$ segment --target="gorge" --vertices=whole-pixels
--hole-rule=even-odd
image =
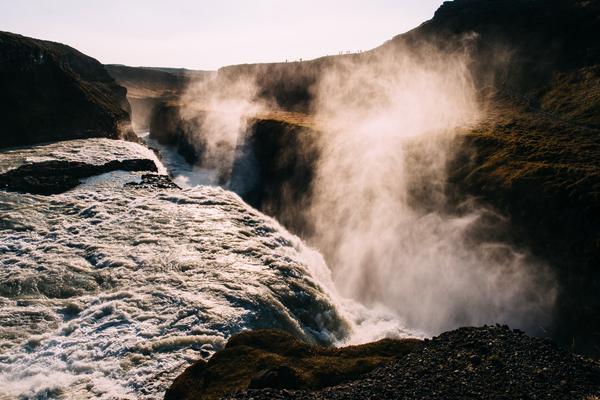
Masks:
[[[227,66],[216,72],[103,65],[65,45],[0,32],[0,78],[5,88],[0,109],[7,124],[0,136],[0,398],[216,398],[518,398],[540,396],[591,400],[600,395],[599,300],[600,76],[600,5],[593,1],[456,0],[444,3],[430,21],[369,51],[298,62]]]

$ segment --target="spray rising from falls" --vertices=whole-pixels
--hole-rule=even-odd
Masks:
[[[199,168],[214,176],[205,183],[226,186],[230,178],[235,159],[237,145],[244,140],[245,135],[248,130],[250,118],[265,108],[263,104],[257,100],[257,87],[252,80],[244,79],[229,79],[225,80],[213,78],[209,80],[201,80],[190,85],[184,95],[182,101],[183,106],[180,111],[182,119],[188,124],[186,131],[187,139],[194,147],[193,151],[199,156]]]
[[[382,305],[392,310],[409,327],[431,334],[464,325],[502,322],[534,332],[547,322],[555,296],[553,281],[542,265],[534,265],[525,254],[507,245],[477,237],[478,230],[484,228],[483,217],[490,212],[474,204],[460,214],[446,212],[446,171],[453,141],[459,129],[476,122],[479,116],[478,103],[464,53],[442,55],[432,51],[418,55],[406,51],[401,54],[389,54],[374,58],[368,63],[342,63],[325,74],[318,88],[318,115],[323,133],[320,137],[321,155],[310,216],[316,228],[311,240],[326,256],[337,286],[342,294],[371,306]]]
[[[406,330],[433,334],[460,326],[501,322],[536,333],[548,323],[556,292],[554,280],[545,267],[520,250],[483,234],[499,229],[497,216],[474,201],[452,208],[447,198],[447,169],[459,131],[476,123],[481,116],[480,106],[469,69],[468,51],[444,52],[423,45],[418,50],[375,51],[362,57],[350,57],[324,67],[317,85],[313,88],[319,159],[316,168],[310,207],[306,214],[314,231],[308,238],[310,243],[324,254],[332,271],[333,283],[324,278],[319,283],[329,288],[339,307],[354,323],[354,333],[348,341],[361,342],[385,336],[406,334]],[[193,143],[202,155],[201,168],[218,171],[218,183],[227,187],[234,163],[238,163],[239,151],[248,134],[249,122],[255,114],[274,107],[257,99],[259,91],[253,78],[243,78],[215,80],[191,86],[185,98],[182,116],[193,125]],[[357,312],[356,301],[378,312]]]

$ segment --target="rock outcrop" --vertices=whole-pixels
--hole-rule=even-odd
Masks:
[[[69,190],[79,185],[81,179],[118,170],[127,171],[141,171],[158,172],[154,161],[147,159],[127,159],[125,160],[115,160],[99,165],[89,164],[84,162],[72,161],[53,160],[23,165],[15,169],[10,170],[0,175],[0,190],[46,195],[59,194]],[[150,183],[154,182],[155,178],[145,178]]]
[[[313,189],[312,185],[316,171],[319,158],[318,137],[321,133],[309,124],[299,124],[284,118],[257,118],[252,123],[245,139],[243,154],[255,160],[252,170],[248,170],[248,165],[243,158],[236,160],[231,176],[230,188],[237,193],[249,204],[267,214],[274,217],[291,231],[301,236],[307,237],[314,230],[306,213],[309,207]]]
[[[165,396],[166,400],[218,399],[232,392],[249,388],[308,389],[319,389],[355,379],[386,363],[402,357],[411,352],[419,345],[420,341],[415,339],[394,340],[386,339],[373,343],[336,349],[307,344],[286,333],[272,330],[257,330],[241,333],[230,338],[225,348],[218,352],[207,361],[198,361],[184,371],[167,391]]]
[[[265,399],[407,399],[413,400],[428,399],[450,400],[457,399],[531,399],[542,398],[582,400],[595,399],[600,393],[600,365],[596,362],[567,353],[556,347],[551,341],[529,337],[521,332],[511,331],[508,327],[497,326],[476,328],[462,328],[423,342],[408,354],[352,381],[316,391],[300,390],[282,390],[278,388],[254,390],[250,389],[224,397],[228,399],[260,400]]]
[[[180,106],[177,102],[169,101],[160,101],[155,105],[151,115],[149,123],[150,137],[162,144],[176,147],[178,153],[182,155],[188,163],[193,164],[197,163],[202,157],[199,147],[196,143],[192,142],[195,135],[195,129],[199,124],[198,120],[202,118],[202,114],[198,114],[194,120],[185,120],[180,115]]]
[[[0,97],[0,118],[2,125],[0,136],[0,148],[61,140],[96,137],[136,139],[130,127],[130,108],[126,98],[126,89],[117,84],[98,61],[68,46],[58,43],[29,38],[8,32],[0,32],[0,86],[2,90]]]

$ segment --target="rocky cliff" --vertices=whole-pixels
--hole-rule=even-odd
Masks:
[[[131,105],[133,129],[139,132],[148,131],[154,108],[158,104],[179,98],[190,81],[197,81],[210,77],[214,72],[171,68],[137,67],[133,67],[122,65],[112,64],[104,66],[109,74],[121,85],[127,88],[127,99]]]
[[[399,53],[409,48],[426,57],[431,48],[446,51],[466,46],[471,58],[471,67],[486,115],[478,126],[465,132],[456,141],[456,158],[448,166],[450,181],[448,192],[459,199],[475,196],[510,218],[512,239],[548,263],[558,275],[561,288],[552,336],[577,351],[598,354],[597,336],[600,331],[600,301],[596,293],[600,292],[600,238],[597,228],[600,224],[600,159],[600,41],[600,2],[572,0],[543,1],[504,0],[496,1],[474,0],[456,0],[443,3],[432,19],[411,31],[398,36],[372,51],[350,56],[357,62],[371,62],[382,52]],[[247,74],[266,71],[270,83],[262,89],[265,94],[276,90],[279,106],[309,109],[311,86],[318,78],[318,72],[332,63],[332,56],[286,67],[280,64],[228,67],[220,70],[228,74]],[[287,97],[291,82],[304,82],[301,96]],[[285,69],[299,77],[278,83],[276,78],[289,75],[278,70]]]
[[[5,147],[60,140],[95,137],[118,138],[135,138],[130,126],[130,108],[126,98],[126,89],[117,84],[98,61],[68,46],[57,43],[29,38],[19,35],[0,31],[0,84],[2,91],[0,98],[0,118],[3,124],[0,136],[0,147]]]
[[[231,170],[225,180],[230,182],[230,189],[236,192],[250,205],[272,216],[293,232],[300,234],[309,232],[312,228],[303,214],[310,198],[311,186],[319,154],[317,146],[318,132],[309,117],[293,118],[298,114],[275,112],[262,115],[255,115],[248,123],[248,129],[238,144],[244,157],[234,159]],[[191,120],[180,117],[180,105],[176,102],[160,102],[155,106],[150,123],[150,137],[162,144],[172,146],[191,164],[201,164],[204,157],[203,135],[209,134],[199,128],[206,113],[198,113]]]
[[[600,289],[600,237],[597,228],[600,224],[600,71],[600,45],[595,38],[600,36],[600,3],[596,1],[499,1],[495,2],[463,0],[445,3],[436,13],[433,19],[405,37],[397,37],[388,44],[417,37],[457,37],[473,32],[477,33],[473,65],[488,112],[480,124],[459,139],[459,150],[455,160],[448,165],[452,191],[478,197],[510,217],[513,238],[549,264],[558,275],[560,290],[552,336],[575,351],[598,354],[597,336],[600,331],[600,301],[596,295]]]

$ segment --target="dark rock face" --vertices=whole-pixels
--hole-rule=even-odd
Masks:
[[[370,344],[340,348],[331,348],[309,345],[284,332],[269,330],[258,330],[235,335],[230,339],[225,348],[214,355],[207,362],[199,361],[188,368],[176,379],[165,395],[165,400],[218,399],[231,392],[248,388],[319,389],[355,379],[383,364],[405,356],[416,348],[420,342],[414,339],[396,340],[386,339]]]
[[[155,189],[180,189],[171,179],[170,177],[165,175],[150,174],[146,174],[142,176],[141,182],[130,182],[125,184],[125,186],[134,188]]]
[[[96,137],[136,139],[130,127],[129,106],[126,97],[126,89],[116,84],[98,61],[62,44],[29,38],[6,32],[0,32],[0,86],[2,90],[0,97],[0,118],[2,125],[0,136],[0,148],[59,140]]]
[[[48,161],[24,165],[20,167],[6,172],[0,175],[0,189],[10,191],[44,195],[59,194],[74,188],[80,184],[81,179],[117,170],[130,171],[147,171],[158,172],[154,161],[147,159],[130,159],[128,160],[114,160],[101,165],[96,165],[73,161]]]
[[[600,394],[600,367],[598,363],[565,352],[557,348],[551,341],[529,337],[521,332],[512,331],[506,327],[463,328],[445,333],[431,340],[426,340],[410,353],[352,381],[314,392],[267,389],[242,391],[224,398],[231,399],[412,399],[532,399],[541,398],[564,399],[590,399]]]
[[[239,194],[248,204],[276,218],[290,230],[299,234],[310,232],[311,228],[304,213],[310,202],[313,180],[319,156],[317,143],[319,132],[306,126],[275,119],[256,119],[251,122],[242,144],[238,143],[238,152],[230,176],[230,189]],[[198,113],[194,120],[186,120],[180,117],[179,106],[169,103],[160,103],[155,108],[150,126],[150,136],[162,144],[174,146],[189,164],[201,164],[203,159],[202,132],[198,132],[202,125],[203,113]]]
[[[258,88],[258,97],[270,101],[274,100],[281,109],[298,112],[310,112],[313,100],[312,88],[318,81],[323,70],[334,63],[337,57],[324,57],[319,59],[303,62],[252,64],[234,65],[221,68],[218,72],[218,78],[223,82],[245,79],[255,81]]]
[[[305,213],[310,205],[312,193],[312,184],[316,171],[319,154],[317,143],[319,132],[307,127],[275,120],[256,120],[252,125],[246,139],[245,150],[256,160],[250,172],[242,159],[237,159],[232,172],[231,189],[237,193],[250,205],[275,218],[295,234],[306,235],[313,230]]]
[[[195,120],[184,120],[180,115],[180,107],[170,102],[160,102],[155,105],[151,114],[150,127],[150,137],[156,140],[161,144],[166,145],[175,146],[177,150],[185,159],[189,164],[196,164],[202,159],[202,143],[193,143],[190,138],[194,136],[194,132],[201,124],[200,120],[203,116],[199,113]]]

